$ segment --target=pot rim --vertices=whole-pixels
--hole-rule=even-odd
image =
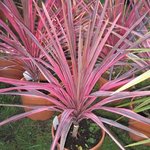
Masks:
[[[100,127],[101,131],[101,137],[99,141],[95,146],[88,150],[98,150],[98,149],[102,144],[104,140],[106,132],[101,128]],[[52,123],[51,131],[52,135],[52,139],[54,139],[54,128]],[[61,116],[61,113],[58,117],[59,120]],[[60,146],[59,142],[58,145],[57,143],[58,147],[60,147],[59,144]],[[68,150],[66,147],[64,150]]]

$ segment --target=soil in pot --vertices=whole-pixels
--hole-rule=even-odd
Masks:
[[[42,98],[40,98],[32,96],[26,96],[22,95],[21,98],[22,103],[23,105],[32,106],[51,106],[54,104],[52,103],[46,99]],[[41,120],[41,121],[50,119],[52,116],[54,112],[52,111],[51,111],[45,110],[47,111],[43,111],[29,116],[27,117],[33,120]],[[32,109],[26,108],[23,109],[26,111],[26,112],[31,110]],[[44,90],[40,91],[48,95],[50,93],[45,93],[45,92]],[[24,78],[21,80],[25,80]]]
[[[78,134],[77,138],[72,137],[73,125],[71,127],[67,137],[65,147],[67,148],[64,150],[81,150],[79,149],[86,150],[99,150],[99,149],[101,146],[103,142],[105,136],[105,132],[99,128],[96,124],[89,120],[82,120],[79,124],[80,127],[79,128]],[[53,133],[52,134],[53,136]]]

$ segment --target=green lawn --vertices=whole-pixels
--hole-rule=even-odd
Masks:
[[[29,119],[26,118],[19,121],[0,127],[0,150],[49,150],[50,145],[52,141],[51,138],[51,120],[53,119],[46,121],[33,121]],[[23,110],[21,109],[16,108],[0,107],[0,121],[4,120],[10,116],[23,112]],[[125,131],[119,130],[113,127],[108,128],[116,135],[117,135],[118,139],[125,145],[133,142]],[[105,140],[102,146],[101,150],[119,150],[119,149],[113,141],[107,136],[106,136]],[[0,99],[0,103],[20,103],[19,97],[11,96],[2,96],[1,94]],[[149,150],[149,147],[144,146],[142,145],[143,146],[138,146],[126,149],[129,150]],[[102,113],[103,115],[102,111],[97,113]],[[108,115],[106,114],[104,113],[104,115]],[[126,124],[126,119],[125,122]]]

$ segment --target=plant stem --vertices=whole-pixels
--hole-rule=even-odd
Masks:
[[[79,127],[79,123],[75,122],[73,126],[73,128],[72,137],[78,138],[77,137]]]

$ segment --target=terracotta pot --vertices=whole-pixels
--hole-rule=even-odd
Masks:
[[[23,70],[22,66],[17,63],[15,63],[15,60],[12,60],[8,61],[10,60],[0,59],[0,77],[3,77],[15,79],[21,79],[23,76],[24,68]]]
[[[21,99],[23,105],[34,106],[51,106],[54,104],[52,103],[46,99],[33,96],[23,96],[22,94]],[[44,121],[42,120],[47,120],[52,117],[52,116],[54,112],[53,111],[49,111],[48,110],[41,112],[40,112],[29,116],[27,117],[33,120],[39,120]],[[29,111],[32,109],[28,108],[24,108],[25,111]],[[25,80],[23,77],[21,80]]]
[[[102,77],[100,77],[97,83],[98,83],[98,88],[102,87],[102,86],[108,82],[108,80]]]
[[[130,119],[129,120],[129,128],[136,130],[144,134],[150,138],[150,125],[143,123]],[[132,133],[129,133],[130,138],[135,141],[140,141],[145,139]],[[150,143],[146,144],[144,145],[150,146]]]
[[[107,78],[107,74],[106,73],[104,77],[100,77],[98,81],[97,80],[98,88],[100,88],[105,84],[110,81],[105,78],[106,76]],[[117,104],[121,102],[122,102],[122,100],[118,100],[118,101],[111,102],[111,104]],[[119,85],[118,87],[115,87],[109,90],[112,91],[113,90],[114,91],[118,89],[119,87],[120,89]]]
[[[108,80],[104,77],[100,77],[97,83],[98,83],[98,87],[100,88],[105,84],[110,81]],[[122,86],[117,86],[119,87],[115,87],[109,90],[114,90],[114,91],[121,87]],[[106,76],[106,75],[105,74],[105,76]]]
[[[98,145],[96,145],[92,148],[89,150],[100,150],[100,148],[103,143],[105,136],[105,131],[104,130],[100,130],[102,131],[102,135],[100,141],[96,144]],[[54,139],[54,129],[53,125],[51,130],[52,134],[52,138]],[[57,144],[57,150],[60,150],[60,144]],[[58,117],[59,121],[60,119],[60,114]],[[70,149],[64,148],[64,150],[68,150]]]

